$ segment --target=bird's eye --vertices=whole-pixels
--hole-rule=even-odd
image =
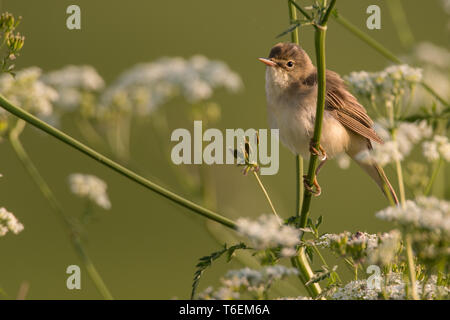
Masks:
[[[286,65],[288,65],[286,66],[290,68],[293,67],[294,63],[293,61],[292,61],[288,61]]]

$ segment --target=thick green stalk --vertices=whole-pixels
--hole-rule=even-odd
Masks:
[[[19,137],[20,132],[23,130],[25,123],[23,120],[19,120],[17,126],[9,133],[9,140],[13,149],[24,167],[45,198],[49,203],[51,207],[60,218],[70,235],[71,243],[87,271],[89,276],[99,292],[105,299],[112,300],[113,298],[103,280],[86,252],[78,235],[68,216],[64,212],[59,204],[50,188],[34,164],[21,143]]]
[[[318,83],[318,90],[316,116],[313,143],[316,148],[319,148],[325,102],[325,44],[326,27],[331,11],[335,7],[336,0],[332,0],[325,13],[320,20],[314,24],[315,28],[315,42],[317,61]],[[292,258],[292,264],[297,267],[300,273],[300,279],[305,285],[314,275],[305,253],[305,249],[301,248],[298,256]],[[298,227],[305,228],[309,213],[312,195],[308,190],[304,190],[303,199]],[[317,155],[311,154],[307,179],[312,182],[315,178],[315,173],[317,166]],[[310,295],[314,297],[318,296],[321,292],[321,288],[318,283],[314,283],[306,287]],[[288,2],[295,6],[305,17],[310,18],[306,12],[292,1]],[[297,179],[300,178],[299,169],[297,169]],[[297,168],[300,168],[299,162],[297,162]],[[297,205],[301,201],[297,199]]]
[[[312,297],[317,296],[321,291],[320,285],[316,283],[307,287],[306,284],[314,275],[307,259],[303,248],[301,248],[297,256],[292,258],[291,261],[292,265],[299,270],[299,278],[305,287],[308,293]],[[296,155],[296,210],[295,215],[299,218],[301,209],[304,190],[302,181],[303,177],[303,159],[300,155]],[[291,23],[297,19],[297,14],[296,9],[300,10],[302,14],[304,14],[303,9],[296,4],[293,0],[288,0],[289,15]],[[295,28],[291,33],[291,41],[294,43],[299,44],[298,28]]]
[[[297,19],[297,15],[296,8],[294,4],[295,3],[294,0],[288,0],[288,4],[290,21],[291,24],[294,24]],[[291,31],[291,42],[294,43],[299,44],[299,36],[298,27]]]
[[[102,164],[108,167],[127,178],[164,197],[196,213],[230,228],[235,229],[236,225],[233,221],[212,211],[190,201],[166,189],[147,179],[124,167],[105,156],[88,147],[77,140],[57,129],[49,125],[21,108],[16,106],[0,95],[0,106],[11,113],[35,127],[45,132],[59,140],[81,152]]]
[[[333,12],[333,16],[336,22],[337,22],[364,42],[377,51],[389,60],[397,64],[403,63],[398,57],[397,57],[389,50],[381,44],[366,33],[361,30],[340,14],[335,10]],[[420,85],[445,106],[450,108],[450,103],[443,98],[425,82],[421,81]]]
[[[325,103],[326,85],[326,79],[325,75],[326,71],[325,52],[325,46],[326,28],[329,16],[337,0],[332,0],[326,12],[321,20],[315,27],[315,45],[317,65],[317,75],[318,86],[317,101],[315,123],[312,145],[318,150],[319,149]],[[311,192],[305,189],[303,200],[302,208],[300,216],[300,221],[298,227],[305,228],[309,214],[312,197],[313,196]],[[315,172],[318,165],[318,155],[312,153],[310,157],[307,179],[311,186],[316,177]]]

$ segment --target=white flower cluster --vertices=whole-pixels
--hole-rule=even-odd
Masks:
[[[295,297],[282,297],[275,299],[278,300],[313,300],[313,298],[309,297],[302,296],[299,296]]]
[[[13,77],[9,74],[4,74],[0,76],[0,91],[8,100],[17,105],[38,116],[47,117],[51,115],[53,110],[52,103],[58,99],[58,92],[40,80],[42,72],[38,67],[32,67],[18,71],[15,77]]]
[[[109,198],[107,194],[107,184],[96,176],[76,173],[69,176],[69,184],[72,192],[80,197],[87,198],[95,203],[99,206],[107,210],[111,208],[111,204]]]
[[[292,256],[296,254],[295,246],[300,243],[300,231],[291,226],[285,225],[280,225],[279,219],[273,215],[263,215],[254,221],[247,218],[239,218],[237,221],[237,229],[240,234],[250,239],[251,242],[255,249],[263,250],[261,249],[280,247],[282,248],[281,254],[284,256]]]
[[[339,255],[351,257],[356,262],[360,262],[367,259],[370,264],[385,265],[391,262],[395,257],[395,255],[400,247],[401,233],[397,230],[392,230],[392,231],[378,235],[374,234],[370,234],[363,232],[357,232],[353,234],[349,232],[345,232],[338,234],[324,234],[319,239],[315,240],[314,244],[323,248],[328,248]]]
[[[358,156],[360,160],[368,163],[375,162],[382,166],[402,160],[410,154],[415,145],[424,139],[429,138],[432,133],[432,129],[425,120],[413,123],[405,122],[400,122],[397,127],[395,140],[392,140],[386,129],[384,129],[386,125],[383,120],[380,121],[373,126],[381,138],[385,141],[384,144],[373,144],[373,150],[361,152]]]
[[[406,299],[406,285],[402,278],[402,273],[392,273],[380,279],[380,286],[368,286],[368,280],[360,280],[352,281],[337,290],[331,297],[332,299],[339,300],[370,300],[385,299],[402,300]],[[423,282],[417,281],[417,287],[418,295],[426,299],[432,299],[448,297],[449,289],[443,286],[437,286],[437,277],[433,276],[424,284]]]
[[[394,221],[402,225],[414,227],[423,230],[428,230],[438,234],[446,235],[450,235],[450,202],[444,200],[440,200],[434,197],[422,197],[417,197],[416,201],[407,200],[404,205],[405,206],[389,207],[376,213],[376,217],[388,221]]]
[[[435,135],[431,141],[426,141],[422,144],[424,157],[431,162],[435,161],[441,158],[450,163],[450,143],[449,138],[445,136]]]
[[[21,232],[24,228],[24,227],[13,214],[2,207],[1,209],[0,207],[0,237],[6,235],[9,231],[15,234],[17,234]]]
[[[80,105],[82,98],[82,94],[85,92],[99,92],[104,88],[105,84],[104,80],[98,73],[94,67],[86,65],[82,66],[69,65],[61,69],[47,73],[48,74],[43,75],[42,80],[48,85],[56,89],[59,94],[59,98],[56,103],[63,108],[73,109]]]
[[[187,60],[179,57],[173,58],[163,58],[151,63],[139,64],[122,74],[112,86],[108,88],[102,98],[102,106],[111,107],[124,111],[136,110],[140,114],[147,114],[176,95],[182,95],[189,103],[194,103],[211,98],[214,88],[223,87],[232,92],[239,90],[242,86],[242,82],[239,76],[234,72],[223,62],[210,60],[203,56],[197,55]]]
[[[390,66],[379,72],[373,72],[373,73],[364,71],[356,72],[352,72],[344,78],[352,87],[356,94],[372,99],[376,93],[380,93],[384,95],[387,100],[391,101],[393,100],[392,96],[409,87],[410,84],[420,82],[422,78],[422,70],[417,68],[413,68],[405,64],[403,65],[396,65]]]
[[[222,285],[219,289],[215,290],[211,287],[208,288],[198,296],[202,299],[218,299],[222,300],[229,299],[239,299],[242,293],[249,293],[258,297],[262,297],[263,295],[273,283],[274,281],[283,279],[289,276],[298,274],[297,269],[289,268],[279,265],[263,267],[261,270],[255,270],[247,267],[239,270],[229,270],[221,280]]]
[[[361,246],[363,244],[365,248],[369,249],[374,248],[378,245],[379,237],[375,234],[369,234],[365,232],[357,232],[353,234],[347,231],[339,234],[324,234],[314,243],[318,246],[324,248],[330,248],[333,243],[339,243],[344,241],[346,246]]]

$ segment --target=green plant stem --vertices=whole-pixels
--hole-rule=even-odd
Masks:
[[[333,17],[335,20],[337,22],[348,30],[352,33],[357,37],[373,48],[389,60],[398,64],[402,62],[397,58],[392,52],[387,49],[377,41],[367,34],[361,30],[348,20],[341,15],[337,10],[333,10]]]
[[[330,13],[336,2],[336,0],[332,0],[326,12],[321,20],[315,28],[315,45],[317,65],[318,83],[318,89],[316,113],[315,122],[314,133],[312,141],[312,145],[317,149],[319,149],[325,103],[326,81],[325,74],[326,70],[325,53],[325,48],[326,26]],[[299,228],[305,228],[309,214],[312,197],[312,193],[305,189],[300,217],[300,221],[298,225]],[[312,183],[316,177],[315,172],[318,165],[318,155],[311,153],[307,177],[307,180],[312,187]]]
[[[292,6],[294,7],[303,15],[309,20],[312,20],[312,17],[300,6],[293,0],[288,0],[289,5],[290,7]],[[293,20],[295,20],[291,18],[291,22]],[[296,18],[296,15],[295,16]]]
[[[317,296],[322,291],[318,283],[308,286],[306,284],[314,275],[307,259],[303,248],[301,248],[298,256],[292,258],[291,261],[292,265],[299,270],[299,278],[305,287],[308,293],[312,297]],[[300,155],[296,155],[296,210],[295,215],[299,218],[301,209],[304,190],[302,181],[303,177],[303,159]],[[291,23],[298,18],[296,10],[297,9],[308,18],[311,19],[307,13],[302,8],[296,4],[294,0],[288,0],[289,15]],[[299,44],[298,28],[295,28],[291,33],[291,41],[294,43]]]
[[[410,281],[411,289],[411,293],[412,299],[416,300],[420,299],[418,297],[417,289],[416,276],[416,271],[414,262],[414,258],[412,248],[412,242],[410,234],[406,234],[405,239],[405,243],[407,259],[408,268]]]
[[[294,0],[288,0],[288,6],[289,10],[290,22],[292,24],[294,24],[297,19],[297,15],[296,8],[293,3],[294,3]],[[295,28],[295,29],[291,31],[291,42],[298,44],[299,44],[299,37],[298,28]]]
[[[90,157],[100,163],[108,167],[127,178],[162,196],[171,201],[196,213],[230,228],[235,229],[236,225],[233,221],[210,210],[192,202],[164,188],[126,168],[83,144],[77,140],[57,129],[49,125],[21,108],[16,106],[0,95],[0,106],[14,115],[68,145]]]
[[[302,181],[303,178],[304,164],[303,158],[297,154],[296,159],[296,209],[295,214],[298,218],[300,215],[301,209],[303,201],[304,191],[304,187]]]
[[[280,225],[282,224],[282,220],[281,219],[277,213],[275,208],[271,200],[269,195],[262,182],[258,175],[255,171],[253,171],[253,175],[254,175],[258,183],[258,184],[263,192],[272,210],[272,211],[277,218]]]
[[[303,177],[303,170],[304,163],[303,158],[299,155],[295,155],[296,161],[296,208],[295,215],[299,218],[302,204],[303,195],[304,189],[302,181]],[[297,19],[297,15],[296,8],[303,10],[301,7],[297,6],[294,0],[288,0],[289,15],[291,24]],[[291,42],[299,45],[299,32],[297,27],[291,33]]]
[[[428,196],[430,193],[432,189],[432,187],[437,177],[439,171],[444,162],[442,157],[440,157],[438,161],[435,163],[433,172],[431,177],[425,189],[424,196]]]
[[[386,6],[387,5],[393,22],[399,38],[402,44],[406,49],[410,48],[413,44],[415,40],[413,34],[411,30],[402,4],[400,0],[390,0],[386,2]]]
[[[299,270],[299,278],[305,287],[309,295],[314,298],[318,296],[322,291],[321,286],[317,283],[313,283],[307,286],[306,284],[309,280],[313,278],[314,274],[311,268],[306,255],[304,247],[301,247],[297,256],[291,258],[291,264]]]
[[[450,108],[450,103],[442,98],[436,91],[427,84],[426,83],[422,81],[421,83],[420,81],[421,86],[432,95],[442,104],[448,108]]]
[[[318,84],[318,89],[317,104],[313,143],[316,148],[319,148],[325,102],[325,44],[326,26],[331,12],[336,4],[336,0],[332,0],[321,20],[315,23],[315,43],[317,62]],[[304,285],[314,276],[306,256],[304,247],[301,247],[298,256],[292,258],[293,265],[296,266],[300,273],[300,278]],[[310,209],[312,194],[308,190],[304,190],[303,199],[300,216],[300,221],[296,227],[305,228]],[[307,179],[311,182],[315,180],[315,171],[317,167],[317,155],[311,154]],[[312,297],[318,296],[321,292],[321,288],[318,283],[314,283],[306,287]],[[290,3],[294,5],[305,17],[311,19],[307,13],[292,1]],[[297,173],[297,179],[301,178]]]
[[[334,9],[332,16],[334,17],[335,21],[352,33],[361,40],[377,51],[389,60],[397,64],[401,64],[403,62],[397,57],[389,50],[377,41],[357,27],[335,10]],[[441,103],[448,108],[450,108],[450,103],[444,99],[425,82],[421,81],[420,85],[432,95]]]
[[[404,184],[403,174],[401,162],[400,160],[396,160],[395,162],[398,181],[399,186],[400,200],[402,206],[404,206],[406,201],[405,187]]]
[[[39,189],[44,197],[49,203],[51,207],[59,216],[70,235],[71,242],[75,250],[86,269],[91,279],[99,292],[106,300],[113,300],[112,296],[85,250],[83,246],[80,238],[71,222],[69,217],[65,214],[47,183],[41,175],[24,148],[20,141],[19,136],[23,129],[26,123],[22,120],[19,120],[15,128],[10,131],[9,140],[13,149],[20,161]]]

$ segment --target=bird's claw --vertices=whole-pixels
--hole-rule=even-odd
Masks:
[[[316,149],[314,145],[314,142],[311,138],[310,145],[310,152],[313,154],[317,156],[322,156],[321,161],[325,161],[327,158],[327,154],[324,148],[319,144],[318,148],[320,149],[318,150]]]
[[[303,177],[303,181],[305,189],[309,191],[312,195],[316,196],[320,196],[321,194],[321,189],[320,185],[319,185],[316,177],[314,178],[313,183],[314,184],[310,185],[310,182],[306,174]],[[313,187],[314,185],[315,189]]]

